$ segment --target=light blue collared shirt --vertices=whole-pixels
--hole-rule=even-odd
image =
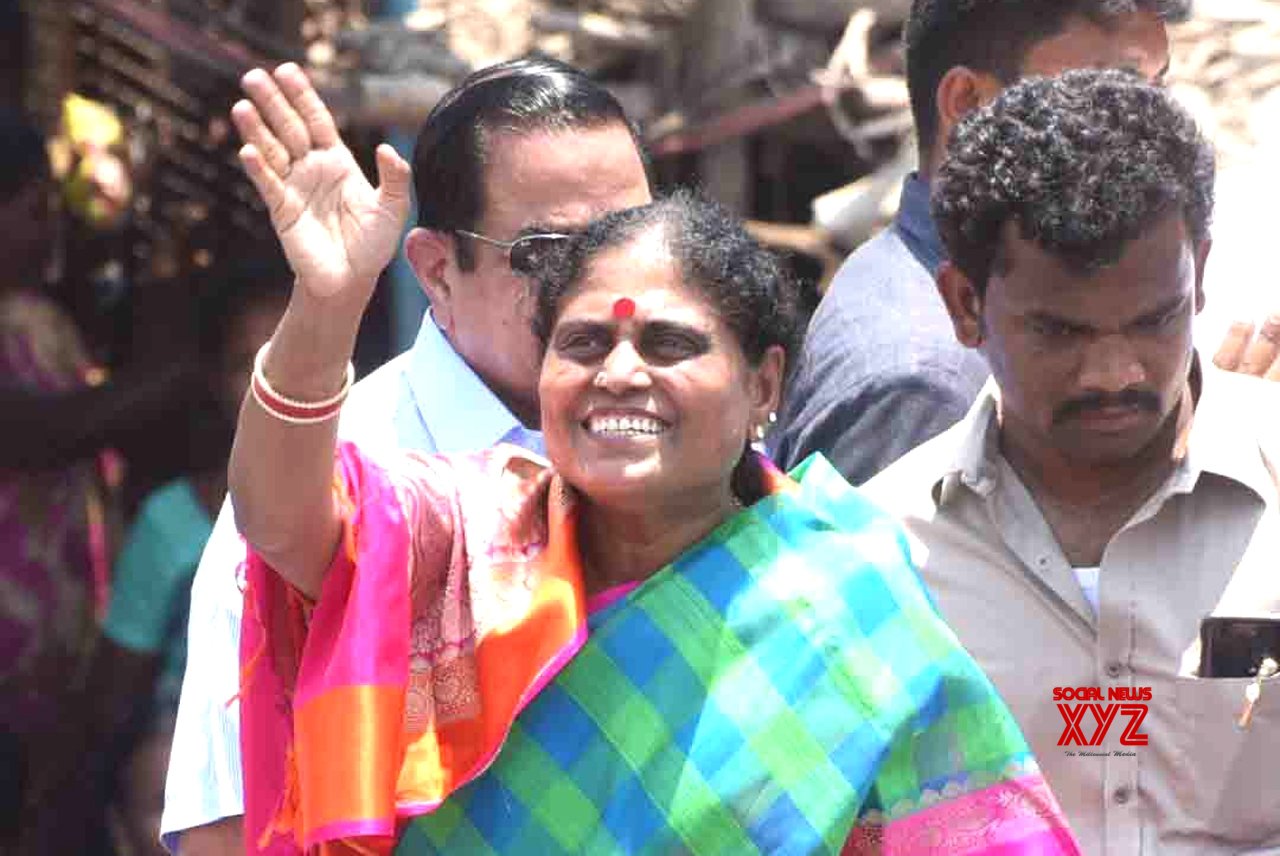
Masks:
[[[166,847],[176,852],[177,833],[243,813],[238,704],[231,701],[239,691],[239,647],[242,598],[235,572],[243,558],[243,546],[235,527],[229,502],[225,502],[203,553],[192,588],[187,663],[166,782],[161,834]],[[403,450],[450,453],[478,450],[505,441],[543,455],[542,434],[525,428],[449,344],[428,313],[410,350],[393,359],[354,386],[342,412],[339,437],[359,444],[365,453],[375,457]]]

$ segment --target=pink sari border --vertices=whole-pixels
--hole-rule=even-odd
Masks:
[[[939,794],[942,801],[886,824],[881,831],[884,852],[918,854],[922,856],[980,854],[984,856],[1032,856],[1036,854],[1079,854],[1076,843],[1046,782],[1039,774],[1029,774],[962,795]],[[845,853],[865,852],[855,849]]]
[[[395,823],[384,819],[366,819],[362,820],[337,822],[315,829],[306,843],[307,848],[315,847],[324,842],[345,838],[362,837],[379,837],[394,838],[398,833]]]
[[[584,625],[575,634],[572,640],[549,662],[539,674],[534,683],[518,701],[516,715],[523,711],[528,705],[559,673],[584,645],[587,639],[587,631]],[[488,771],[506,744],[506,735],[493,752],[483,757],[473,770],[461,777],[457,787],[460,788],[472,782]],[[411,818],[434,811],[442,804],[443,800],[398,804],[396,813],[399,818]]]

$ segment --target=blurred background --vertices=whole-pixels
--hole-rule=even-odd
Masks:
[[[362,157],[384,138],[410,148],[416,128],[440,94],[474,68],[535,51],[581,65],[610,86],[646,133],[663,183],[697,183],[753,221],[761,237],[791,252],[816,293],[841,258],[891,216],[900,180],[914,159],[899,37],[909,0],[274,0],[4,0],[4,97],[29,109],[48,133],[67,135],[68,97],[74,93],[102,105],[119,127],[107,147],[122,163],[117,199],[88,213],[93,235],[79,235],[73,256],[78,277],[92,279],[95,293],[78,297],[90,310],[112,360],[126,355],[131,335],[145,337],[153,289],[175,302],[192,269],[206,268],[231,247],[269,236],[260,208],[234,159],[237,142],[226,118],[239,75],[251,65],[296,60],[313,72]],[[1170,83],[1210,130],[1227,169],[1250,165],[1280,114],[1274,94],[1280,86],[1280,3],[1275,0],[1201,0],[1191,21],[1178,27]],[[393,269],[368,322],[360,362],[372,365],[408,345],[424,304],[406,272]],[[95,171],[81,159],[80,178]]]

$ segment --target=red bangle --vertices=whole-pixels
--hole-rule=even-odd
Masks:
[[[342,388],[335,395],[321,401],[305,402],[292,399],[278,393],[267,380],[263,371],[263,362],[269,343],[259,350],[255,358],[250,387],[251,395],[261,408],[274,417],[290,424],[316,424],[330,419],[339,413],[352,385],[354,378],[354,367],[348,362],[346,374]]]

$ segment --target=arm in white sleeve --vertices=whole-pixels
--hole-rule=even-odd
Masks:
[[[238,702],[233,701],[239,691],[239,649],[242,600],[238,570],[244,557],[244,546],[235,528],[230,502],[224,502],[200,562],[191,592],[187,660],[166,781],[161,839],[175,853],[180,832],[243,813],[243,796]]]

